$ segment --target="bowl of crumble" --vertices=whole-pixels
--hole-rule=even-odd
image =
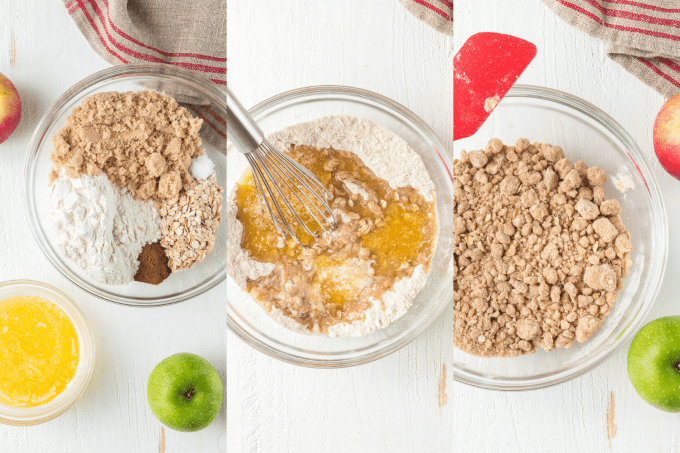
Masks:
[[[454,287],[454,378],[470,385],[499,390],[525,390],[545,387],[572,379],[605,361],[636,332],[656,298],[665,269],[668,236],[666,215],[660,190],[639,146],[619,124],[598,108],[569,94],[546,88],[519,85],[512,88],[477,134],[454,144],[454,188],[458,207],[454,221],[454,256],[457,278]],[[486,190],[472,204],[473,213],[461,190],[475,191],[486,183]],[[480,250],[488,247],[488,254],[475,254],[469,244]],[[478,276],[486,272],[489,278],[483,281]],[[476,213],[490,213],[480,218]]]

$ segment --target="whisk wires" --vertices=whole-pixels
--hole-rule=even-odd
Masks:
[[[329,195],[325,188],[311,171],[280,151],[265,138],[261,145],[255,150],[245,155],[251,167],[253,178],[261,208],[268,211],[278,232],[282,235],[292,237],[300,246],[306,246],[300,240],[294,230],[288,218],[294,219],[304,232],[311,236],[316,236],[316,232],[301,217],[288,196],[293,196],[306,211],[313,221],[322,231],[327,232],[336,226],[336,218],[328,203]]]

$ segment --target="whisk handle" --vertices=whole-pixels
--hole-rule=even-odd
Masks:
[[[255,150],[260,146],[264,139],[264,133],[235,96],[227,85],[227,131],[228,139],[234,146],[239,151],[245,154]]]

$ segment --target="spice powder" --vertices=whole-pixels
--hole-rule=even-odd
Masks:
[[[139,257],[140,265],[134,279],[139,282],[158,285],[168,278],[171,273],[171,270],[168,265],[168,259],[163,248],[157,241],[156,243],[146,244],[143,249]]]

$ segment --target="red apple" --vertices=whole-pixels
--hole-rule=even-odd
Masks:
[[[13,132],[20,122],[22,110],[22,104],[18,92],[13,84],[7,77],[0,73],[0,143],[4,142]]]
[[[677,179],[680,179],[680,93],[670,98],[661,109],[656,118],[653,131],[653,140],[655,152],[660,163],[667,172]]]

